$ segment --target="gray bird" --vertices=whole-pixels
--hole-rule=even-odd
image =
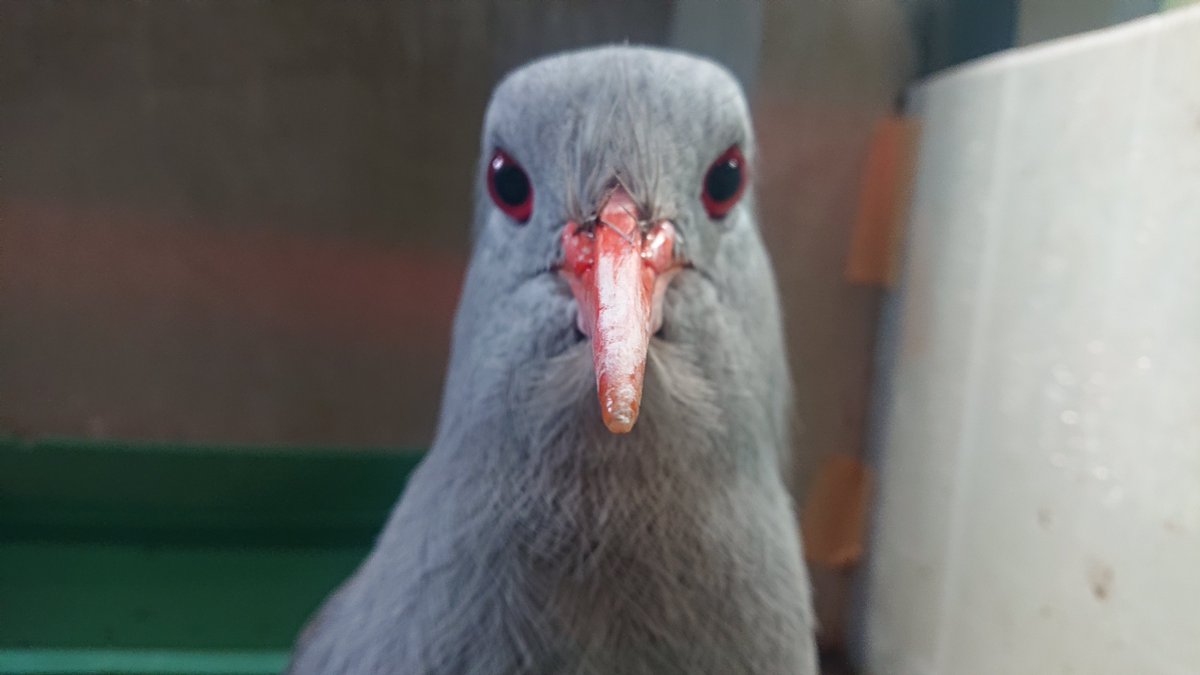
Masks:
[[[817,672],[809,587],[790,500],[781,477],[789,444],[790,388],[775,281],[756,223],[749,173],[755,154],[747,103],[731,74],[709,61],[670,51],[622,46],[567,53],[535,62],[510,74],[496,89],[486,115],[477,185],[473,252],[454,328],[452,354],[436,439],[366,561],[323,605],[297,640],[290,671],[297,675],[384,674],[813,675]]]

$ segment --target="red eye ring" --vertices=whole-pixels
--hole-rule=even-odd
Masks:
[[[745,159],[738,145],[734,145],[729,148],[712,163],[706,173],[702,188],[702,201],[707,212],[711,218],[718,219],[724,218],[740,199],[745,189],[747,169]]]
[[[532,184],[524,169],[510,156],[502,150],[496,150],[488,164],[487,181],[489,195],[498,208],[508,216],[519,223],[526,223],[532,214],[534,193]]]

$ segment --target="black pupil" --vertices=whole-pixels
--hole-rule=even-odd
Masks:
[[[511,206],[519,206],[525,203],[530,193],[530,186],[527,178],[522,170],[516,166],[506,165],[495,171],[494,180],[496,193],[503,202]]]
[[[737,160],[730,159],[714,166],[710,171],[706,179],[705,187],[710,198],[717,202],[724,202],[734,197],[737,193],[742,181],[742,174],[740,164]]]

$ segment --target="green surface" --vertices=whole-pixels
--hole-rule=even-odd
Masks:
[[[234,652],[193,652],[173,650],[0,650],[0,672],[30,675],[56,675],[105,673],[179,675],[199,673],[227,675],[256,675],[280,672],[287,664],[288,654],[285,650]]]
[[[0,673],[277,673],[297,630],[323,597],[353,570],[369,547],[420,456],[414,453],[187,447],[169,445],[0,440]]]
[[[4,602],[0,613],[3,647],[70,648],[93,647],[116,648],[230,649],[283,648],[290,644],[301,621],[336,583],[347,576],[365,553],[365,547],[311,548],[210,548],[85,544],[5,544],[0,561],[0,588]]]
[[[274,448],[221,448],[135,443],[85,442],[52,439],[34,442],[0,441],[0,536],[5,540],[93,541],[146,543],[282,545],[364,545],[370,542],[420,456],[415,453],[396,453]]]

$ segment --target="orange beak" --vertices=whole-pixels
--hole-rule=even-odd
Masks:
[[[588,228],[570,221],[562,232],[565,258],[561,272],[568,281],[578,305],[581,330],[591,339],[599,400],[604,424],[612,433],[626,433],[632,430],[639,413],[649,339],[662,325],[662,301],[667,285],[681,267],[674,259],[675,229],[669,221],[658,221],[646,232],[639,223],[637,206],[624,188],[618,187],[608,195],[600,210],[596,223]]]

